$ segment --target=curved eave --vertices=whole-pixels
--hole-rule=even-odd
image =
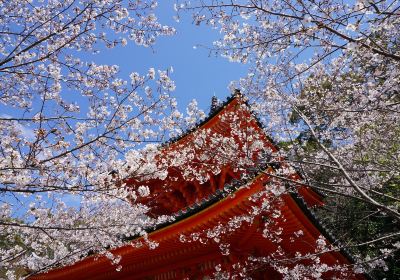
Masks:
[[[122,272],[116,272],[115,269],[105,257],[89,257],[70,266],[56,269],[44,274],[37,275],[30,278],[39,280],[62,279],[121,279],[136,269],[138,263],[146,263],[146,260],[157,259],[161,261],[165,261],[162,255],[166,255],[177,250],[182,251],[185,255],[192,245],[178,242],[180,234],[188,235],[217,225],[219,221],[235,216],[237,212],[247,213],[252,206],[252,202],[249,198],[258,193],[264,188],[263,184],[269,180],[268,174],[260,173],[245,186],[238,187],[235,191],[200,210],[186,217],[182,217],[171,224],[166,225],[148,234],[149,239],[160,244],[158,248],[151,250],[144,246],[135,249],[131,244],[110,251],[122,257],[123,267]],[[309,241],[316,240],[320,233],[325,234],[316,225],[314,220],[307,215],[308,208],[300,203],[292,196],[288,195],[284,195],[285,207],[285,211],[291,213],[291,227],[300,227],[306,232],[304,238]],[[338,252],[333,252],[329,254],[329,259],[338,261],[343,264],[348,264],[351,262]],[[137,238],[132,242],[143,240],[143,238]]]
[[[174,222],[169,224],[165,224],[160,228],[149,233],[147,238],[158,243],[165,241],[168,239],[178,239],[180,234],[185,234],[189,230],[195,229],[206,221],[212,220],[240,204],[262,188],[262,184],[260,184],[256,187],[248,188],[244,187],[239,189],[231,195],[223,198],[217,201],[210,206],[200,210],[196,209],[197,212],[186,217],[184,216]],[[31,280],[70,279],[86,279],[80,277],[89,271],[93,273],[100,271],[102,267],[108,267],[108,270],[115,270],[115,268],[111,265],[109,260],[101,256],[90,256],[72,265],[55,269],[45,273],[30,277]],[[133,247],[130,244],[110,251],[114,254],[121,256],[123,259],[138,252],[141,248],[138,249]],[[260,180],[264,175],[260,175],[253,179],[256,180]],[[144,238],[140,237],[133,240],[137,241]]]

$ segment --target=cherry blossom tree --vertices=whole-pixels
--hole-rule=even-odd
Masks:
[[[235,141],[243,135],[238,120],[232,121],[230,129],[236,138],[204,133],[194,134],[193,146],[186,147],[160,165],[160,150],[157,144],[190,128],[204,115],[193,102],[188,108],[187,117],[178,111],[176,101],[168,95],[175,87],[169,76],[169,71],[157,71],[152,68],[145,74],[132,72],[128,81],[118,75],[118,66],[97,64],[93,55],[103,49],[127,44],[128,40],[145,47],[153,45],[157,36],[174,34],[174,29],[159,24],[154,13],[157,2],[136,0],[120,1],[96,0],[42,1],[1,1],[0,34],[0,109],[1,152],[0,163],[1,216],[0,221],[0,260],[2,273],[9,278],[34,274],[56,266],[72,263],[92,252],[105,255],[118,267],[119,257],[109,253],[108,249],[123,245],[128,236],[146,236],[145,228],[170,219],[164,216],[152,218],[146,216],[147,206],[136,203],[136,198],[149,196],[150,191],[146,185],[125,189],[124,180],[164,180],[172,161],[178,167],[186,168],[195,150],[205,143],[204,138],[219,151],[212,159],[216,164],[206,167],[218,174],[218,166],[234,158],[237,169],[253,167],[253,157],[239,157]],[[396,1],[344,1],[201,0],[188,2],[181,0],[175,5],[178,11],[192,11],[195,24],[207,24],[221,32],[222,38],[209,50],[234,62],[252,64],[248,76],[233,84],[248,96],[269,134],[284,146],[277,152],[266,151],[266,161],[280,161],[280,168],[269,174],[273,179],[264,192],[279,197],[283,192],[295,189],[299,182],[288,179],[296,167],[303,176],[301,183],[323,192],[334,199],[344,197],[361,203],[390,222],[390,230],[376,232],[363,241],[348,239],[348,247],[374,246],[379,249],[371,255],[360,254],[355,269],[361,271],[386,266],[385,259],[394,255],[400,249],[399,234],[399,106],[399,47],[400,3]],[[328,248],[322,236],[315,244],[319,251],[298,258],[313,260],[308,267],[277,262],[274,258],[255,258],[247,261],[250,265],[237,264],[239,277],[252,267],[271,265],[288,279],[301,276],[319,279],[324,271],[344,269],[340,267],[327,267],[319,262],[318,255],[327,250],[338,250],[346,245],[336,244]],[[262,210],[278,217],[280,213],[264,204],[264,208],[228,223],[226,228],[211,229],[205,233],[215,240],[222,234],[252,220]],[[184,175],[200,181],[207,181],[207,171],[187,168]],[[264,236],[279,243],[279,232],[271,232],[266,221]],[[258,152],[260,147],[243,145],[253,154]],[[229,244],[221,244],[221,252],[229,255]],[[215,277],[224,278],[227,274],[218,267]],[[147,239],[150,247],[157,246]]]
[[[129,80],[121,79],[117,65],[97,64],[95,55],[99,50],[124,45],[129,41],[144,47],[152,46],[158,36],[171,35],[175,32],[173,28],[161,25],[153,12],[158,2],[133,0],[126,1],[110,0],[24,1],[0,1],[0,132],[0,267],[1,275],[13,279],[22,275],[28,276],[58,265],[74,262],[92,252],[103,253],[116,263],[119,259],[107,253],[107,249],[120,245],[125,235],[145,235],[143,228],[156,222],[145,217],[147,207],[134,204],[128,199],[129,191],[116,184],[115,172],[128,163],[131,167],[129,176],[138,177],[151,173],[153,177],[163,176],[162,172],[156,172],[151,162],[158,152],[155,144],[164,141],[176,117],[176,102],[169,95],[176,87],[169,77],[169,71],[157,71],[151,67],[144,75],[132,71]],[[147,196],[146,190],[141,190],[138,195]],[[142,163],[143,157],[150,160]]]
[[[334,0],[314,1],[287,0],[283,1],[263,0],[200,0],[196,1],[178,1],[175,7],[179,14],[190,11],[193,15],[193,22],[198,25],[205,24],[220,31],[222,37],[209,48],[212,54],[223,56],[233,62],[250,64],[251,70],[247,76],[232,85],[251,97],[253,108],[259,115],[269,132],[283,147],[279,153],[292,166],[296,167],[303,176],[303,183],[327,195],[327,205],[338,199],[348,199],[346,205],[361,203],[366,211],[352,223],[359,223],[370,218],[386,220],[388,228],[370,233],[361,241],[349,236],[350,228],[342,231],[349,248],[357,248],[359,269],[367,271],[379,267],[386,269],[385,259],[392,257],[400,250],[400,214],[399,205],[400,197],[398,180],[400,175],[399,162],[400,154],[399,144],[400,103],[399,94],[400,50],[399,46],[400,1],[338,1]],[[271,175],[290,184],[296,184],[285,177],[283,171]],[[345,210],[331,214],[346,215]],[[370,251],[367,246],[378,248]]]

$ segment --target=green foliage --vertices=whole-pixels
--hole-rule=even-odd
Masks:
[[[399,168],[400,132],[400,124],[391,122],[391,112],[380,112],[379,117],[373,122],[362,123],[356,131],[346,131],[341,127],[331,125],[336,117],[335,112],[325,111],[317,112],[321,105],[322,109],[328,93],[334,88],[328,77],[320,83],[320,87],[304,88],[301,93],[302,97],[316,106],[310,109],[300,105],[298,109],[313,123],[317,124],[313,127],[318,137],[328,131],[347,132],[352,142],[354,155],[351,163],[346,167],[357,170],[368,170],[369,166],[378,166],[382,171],[367,171],[350,173],[357,180],[364,176],[377,177],[376,182],[384,182],[380,185],[368,186],[367,194],[376,201],[388,207],[395,209],[400,209],[400,175],[394,176],[385,170],[395,170]],[[347,187],[335,187],[335,191],[343,193],[343,195],[326,192],[325,207],[317,210],[318,216],[343,245],[347,246],[349,251],[360,260],[365,262],[365,267],[370,275],[377,279],[395,280],[400,279],[400,249],[396,244],[400,244],[400,239],[398,235],[375,242],[369,243],[371,241],[400,232],[400,225],[398,221],[366,202],[346,196],[346,194],[356,195]],[[278,143],[288,153],[293,145],[301,145],[303,154],[296,154],[294,159],[299,163],[303,160],[312,161],[313,157],[322,151],[318,141],[331,150],[339,149],[341,145],[322,137],[318,139],[314,136],[295,110],[290,114],[290,124],[299,124],[301,130],[296,138],[292,141]],[[308,177],[313,184],[328,189],[332,187],[332,181],[341,184],[346,181],[339,171],[322,166],[303,165]],[[354,85],[362,82],[363,77],[351,73],[342,79],[351,79]],[[351,93],[334,96],[340,101],[353,102],[351,91],[346,91]],[[395,97],[392,92],[386,93],[394,96],[390,98],[394,103],[400,96]],[[381,264],[378,260],[385,260],[386,267]],[[320,118],[315,122],[315,115]],[[377,69],[370,69],[371,73]]]
[[[25,255],[27,251],[25,251],[27,248],[25,244],[20,235],[14,234],[16,235],[11,235],[1,234],[0,232],[0,249],[4,250],[11,249],[15,248],[17,246],[21,248],[21,254],[16,254],[16,258],[12,260],[4,260],[12,264],[18,260],[18,256],[21,257],[24,253]],[[25,275],[29,272],[24,267],[20,266],[12,266],[12,265],[8,267],[13,267],[12,269],[16,277],[16,279],[22,279],[24,275]],[[4,267],[0,267],[0,279],[7,279],[6,275],[7,271],[8,270]]]
[[[400,279],[400,250],[392,245],[400,241],[398,236],[359,246],[362,244],[381,237],[388,236],[394,232],[400,232],[400,225],[392,218],[375,209],[371,209],[370,205],[364,202],[337,195],[326,196],[324,208],[318,209],[318,214],[324,223],[342,244],[345,244],[351,253],[358,258],[372,261],[364,266],[369,274],[377,279],[395,280]],[[400,181],[398,180],[388,183],[392,186],[387,189],[386,194],[394,194],[398,196],[400,193]],[[374,259],[384,259],[387,267],[374,266]],[[380,196],[381,203],[389,198]]]

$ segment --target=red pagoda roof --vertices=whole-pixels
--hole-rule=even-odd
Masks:
[[[159,245],[151,250],[142,236],[135,238],[126,245],[110,251],[114,254],[121,256],[121,270],[117,271],[107,258],[100,256],[90,256],[70,266],[55,269],[45,273],[31,277],[31,279],[203,279],[216,273],[215,267],[220,266],[221,270],[232,273],[239,267],[246,267],[248,275],[254,279],[282,279],[281,275],[278,271],[280,266],[294,267],[312,265],[310,258],[300,257],[309,254],[316,254],[320,262],[330,267],[344,267],[351,266],[351,261],[345,252],[329,251],[318,253],[317,242],[323,234],[328,245],[335,241],[314,216],[310,208],[322,203],[321,196],[305,186],[299,185],[294,192],[275,195],[268,190],[269,184],[279,184],[273,177],[275,165],[281,163],[262,162],[258,154],[261,150],[254,149],[249,157],[258,164],[248,166],[244,165],[245,169],[235,169],[234,160],[223,162],[217,175],[206,169],[209,179],[205,182],[199,182],[190,174],[184,174],[184,168],[178,164],[170,164],[176,151],[183,151],[191,145],[196,133],[205,132],[241,140],[231,135],[230,122],[233,120],[226,116],[238,117],[242,120],[247,120],[238,127],[244,130],[251,128],[253,136],[249,143],[260,141],[266,149],[276,153],[277,149],[265,134],[256,118],[250,113],[242,97],[235,95],[192,131],[166,145],[161,160],[168,161],[169,166],[167,179],[163,180],[148,179],[145,183],[133,179],[126,182],[132,189],[144,183],[150,186],[151,195],[140,202],[152,206],[151,215],[169,214],[175,217],[172,221],[148,231],[148,239]],[[322,273],[322,278],[364,279],[364,276],[329,269]],[[214,162],[214,156],[198,162],[204,152],[199,145],[190,164],[194,169],[206,163],[210,166],[221,162]],[[291,180],[298,180],[299,176],[296,172],[289,176]],[[240,153],[246,143],[239,143],[236,150]],[[208,146],[207,140],[203,145]]]

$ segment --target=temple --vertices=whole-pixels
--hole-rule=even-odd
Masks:
[[[282,279],[283,269],[315,269],[322,279],[364,279],[364,275],[357,275],[342,268],[351,267],[352,259],[345,251],[324,250],[321,254],[319,246],[337,245],[336,241],[313,214],[313,208],[323,204],[321,195],[307,187],[295,183],[301,176],[278,156],[278,150],[251,112],[242,95],[237,92],[225,102],[219,105],[214,99],[209,117],[181,136],[163,145],[162,154],[158,159],[160,165],[165,165],[167,176],[163,178],[126,179],[125,183],[127,187],[135,189],[142,185],[149,186],[150,195],[139,198],[140,202],[150,207],[149,216],[171,215],[170,221],[148,230],[147,239],[158,244],[156,248],[149,248],[142,237],[133,237],[126,246],[111,250],[113,254],[121,256],[120,271],[103,256],[90,256],[70,266],[58,268],[29,278],[34,279],[152,279],[156,280],[179,279],[230,279],[234,274],[238,280],[247,277],[253,279]],[[317,263],[328,269],[318,271]]]

